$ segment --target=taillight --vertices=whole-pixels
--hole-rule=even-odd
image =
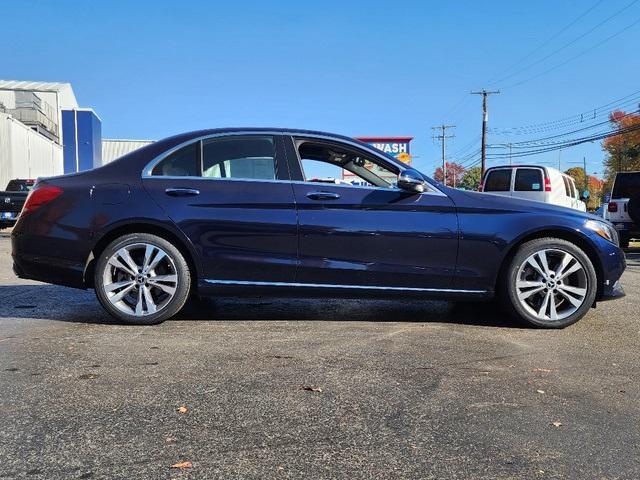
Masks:
[[[40,186],[36,185],[32,191],[30,192],[22,209],[21,215],[25,215],[33,212],[42,206],[52,201],[63,193],[62,189],[58,187],[49,185],[44,185]]]
[[[618,210],[618,206],[616,202],[612,202],[608,203],[608,212],[612,213],[616,213]]]
[[[544,180],[545,188],[545,192],[551,192],[552,190],[550,178],[546,177]]]

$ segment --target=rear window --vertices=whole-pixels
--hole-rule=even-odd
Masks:
[[[542,171],[538,169],[524,168],[519,168],[516,172],[514,191],[542,191],[543,189]]]
[[[483,191],[487,192],[506,191],[510,191],[512,173],[512,169],[501,169],[499,170],[491,170],[488,174],[486,178],[484,186]]]
[[[623,198],[630,198],[634,195],[640,193],[640,172],[636,172],[632,173],[617,174],[612,191],[612,198],[618,199]]]
[[[7,186],[6,191],[13,192],[27,192],[32,190],[34,183],[32,180],[26,181],[28,180],[11,180]]]

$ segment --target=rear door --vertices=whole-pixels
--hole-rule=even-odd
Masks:
[[[513,196],[516,197],[531,200],[544,202],[545,198],[544,183],[544,172],[541,168],[529,167],[518,167],[515,171],[515,175],[513,191]]]
[[[282,137],[276,135],[239,135],[217,136],[195,141],[175,149],[155,163],[143,178],[144,188],[190,240],[198,253],[207,280],[214,282],[293,282],[297,260],[297,221],[292,189],[281,147]]]
[[[512,196],[512,176],[513,168],[494,168],[489,170],[486,174],[483,186],[483,192],[507,196]]]

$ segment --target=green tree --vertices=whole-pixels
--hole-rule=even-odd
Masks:
[[[452,187],[457,187],[459,184],[465,172],[465,168],[461,165],[457,163],[453,162],[446,162],[447,176],[445,185]],[[434,172],[433,178],[437,181],[443,183],[443,172],[441,167],[437,167]]]
[[[476,166],[478,167],[473,167],[466,170],[459,183],[458,186],[466,190],[470,190],[477,191],[479,188],[481,180],[481,166]]]
[[[572,167],[565,171],[565,173],[573,178],[575,182],[576,186],[580,192],[583,192],[587,186],[586,172],[585,172],[583,167]]]
[[[619,134],[605,139],[602,145],[603,149],[607,154],[604,161],[606,184],[605,190],[609,190],[615,176],[618,171],[631,171],[640,170],[640,115],[633,113],[627,113],[620,111],[613,111],[610,116],[610,121],[614,129],[621,130],[626,130],[625,133]]]

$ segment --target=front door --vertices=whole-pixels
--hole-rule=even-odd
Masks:
[[[267,135],[231,135],[214,137],[195,142],[178,149],[159,162],[143,180],[145,188],[159,205],[193,244],[198,254],[206,280],[229,282],[294,282],[297,259],[297,219],[292,189],[281,148],[282,137]]]
[[[434,189],[422,194],[409,193],[395,187],[398,170],[369,152],[350,146],[308,138],[289,139],[288,158],[292,176],[302,180],[293,183],[300,227],[299,250],[299,265],[296,282],[305,284],[440,289],[450,288],[455,268],[458,243],[458,225],[454,205],[448,197]]]

